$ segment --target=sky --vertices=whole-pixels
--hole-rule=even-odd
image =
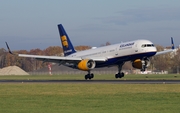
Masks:
[[[134,40],[141,39],[146,39],[151,41],[155,44],[161,45],[165,47],[170,45],[170,37],[173,37],[176,46],[180,45],[180,0],[122,0],[55,0],[0,0],[0,48],[6,48],[5,41],[7,41],[12,51],[13,50],[27,50],[34,49],[38,48],[42,50],[50,46],[61,46],[57,25],[62,23],[64,27],[74,46],[83,45],[94,47],[98,47],[107,42],[109,42],[112,44]]]

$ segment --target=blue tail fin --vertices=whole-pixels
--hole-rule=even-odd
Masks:
[[[59,24],[58,27],[59,32],[62,45],[64,53],[64,56],[67,56],[71,54],[76,52],[67,34],[65,30],[62,25],[63,24]]]

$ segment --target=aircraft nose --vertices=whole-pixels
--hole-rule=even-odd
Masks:
[[[156,47],[151,47],[153,48],[149,48],[149,51],[153,52],[157,52],[157,51]]]
[[[157,48],[155,47],[153,47],[154,51],[157,52]]]

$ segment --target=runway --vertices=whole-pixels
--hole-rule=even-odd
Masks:
[[[76,83],[74,84],[79,83],[89,83],[87,84],[92,83],[104,83],[119,84],[180,84],[180,80],[0,80],[0,84],[3,83]]]

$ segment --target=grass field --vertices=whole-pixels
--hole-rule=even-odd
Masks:
[[[85,83],[76,83],[78,84],[70,83],[9,83],[0,83],[0,113],[63,113],[120,113],[118,112],[125,113],[178,113],[180,110],[180,84],[121,84],[95,83],[91,84]],[[83,80],[85,75],[55,75],[51,76],[47,75],[33,75],[28,76],[0,76],[0,80],[78,80]],[[143,80],[141,79],[150,80],[173,80],[180,79],[180,75],[126,75],[125,77],[118,80]],[[115,80],[114,75],[96,75],[94,80]]]
[[[84,80],[84,76],[83,74],[81,75],[51,75],[53,76],[47,75],[33,75],[17,76],[17,75],[0,76],[0,80]],[[124,75],[126,76],[120,79],[117,80],[180,80],[180,74],[154,74],[150,75],[136,74],[138,75],[134,74],[127,74],[129,75]],[[92,79],[95,80],[116,80],[114,76],[115,75],[104,74],[106,75],[98,75],[98,74]]]
[[[15,84],[11,84],[0,84],[0,113],[120,113],[118,112],[125,113],[176,113],[180,111],[180,84],[70,84],[72,83],[62,84],[59,83],[55,84],[42,84],[38,83],[34,84],[23,83]]]

